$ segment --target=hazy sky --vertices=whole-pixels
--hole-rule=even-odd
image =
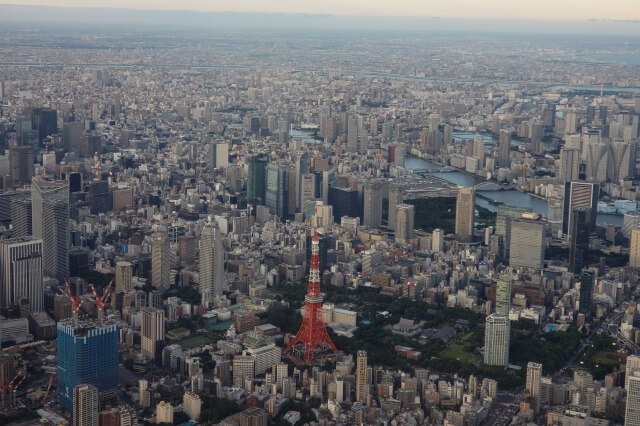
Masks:
[[[349,15],[474,18],[541,20],[572,20],[595,19],[618,20],[640,20],[640,0],[179,0],[20,0],[6,1],[0,0],[0,3],[33,4],[54,6],[131,8],[148,9],[168,9],[249,12],[274,12]]]

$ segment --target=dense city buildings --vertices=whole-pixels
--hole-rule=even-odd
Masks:
[[[640,358],[640,197],[636,154],[640,128],[640,72],[634,56],[640,47],[637,36],[602,36],[593,28],[631,28],[634,24],[603,19],[580,20],[580,36],[493,33],[510,29],[511,20],[491,21],[491,31],[474,31],[475,18],[463,32],[435,32],[440,20],[419,20],[429,31],[380,32],[387,22],[355,19],[347,32],[334,16],[299,15],[295,31],[274,23],[272,14],[231,14],[65,9],[59,26],[46,23],[63,13],[56,8],[0,5],[0,411],[8,424],[140,425],[144,424],[217,425],[547,425],[606,426],[637,423]],[[631,21],[636,7],[607,6],[612,13],[623,8]],[[494,10],[495,2],[487,1],[480,9]],[[589,0],[576,14],[596,6]]]

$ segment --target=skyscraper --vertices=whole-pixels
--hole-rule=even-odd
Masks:
[[[510,156],[511,146],[511,131],[502,129],[500,132],[498,149],[497,164],[499,168],[509,168],[511,164]]]
[[[629,266],[632,268],[640,268],[640,227],[632,230],[631,236],[630,249]]]
[[[170,244],[166,232],[156,232],[153,237],[152,248],[152,285],[157,288],[168,288],[170,285],[171,254],[170,249]]]
[[[380,226],[382,221],[382,201],[383,197],[382,190],[382,185],[380,181],[375,180],[365,182],[363,194],[363,225],[373,228],[376,228]]]
[[[367,372],[367,352],[362,350],[357,352],[356,377],[356,401],[361,402],[366,402],[368,395]]]
[[[541,387],[542,369],[542,364],[537,363],[533,362],[529,362],[527,366],[526,381],[526,386],[525,388],[528,393],[530,397],[534,398],[535,402],[535,410],[539,412],[540,406]]]
[[[629,380],[635,370],[640,370],[640,356],[636,355],[630,355],[626,357],[625,379],[625,383],[624,387],[628,392],[629,386]]]
[[[98,325],[92,322],[82,322],[75,324],[71,319],[57,323],[56,356],[57,354],[58,402],[66,411],[71,413],[73,409],[73,391],[76,386],[82,384],[94,385],[99,391],[101,400],[106,400],[113,397],[118,385],[118,370],[119,366],[118,353],[118,347],[119,333],[117,324],[109,323]]]
[[[43,269],[45,274],[62,280],[69,276],[69,188],[67,182],[34,180],[32,182],[32,235],[43,240]]]
[[[496,291],[495,314],[503,316],[508,316],[509,314],[511,299],[511,281],[509,275],[503,274],[498,278],[496,287]]]
[[[627,395],[624,426],[640,426],[640,370],[633,370],[630,375],[627,388]]]
[[[35,312],[44,310],[43,293],[44,295],[43,282],[42,240],[31,236],[13,238],[0,241],[0,298],[2,307],[7,308],[12,304],[16,304],[21,297],[29,298],[31,310]]]
[[[34,175],[34,165],[33,148],[30,146],[11,146],[9,150],[9,168],[11,180],[14,185],[18,184],[29,183]]]
[[[455,234],[458,241],[463,242],[470,242],[473,240],[475,205],[475,189],[473,188],[458,187],[457,191],[456,204]]]
[[[570,245],[569,262],[569,271],[575,274],[579,273],[588,265],[591,212],[590,208],[582,206],[577,206],[572,210],[571,215]]]
[[[509,317],[493,314],[486,317],[484,357],[484,363],[488,365],[499,366],[507,366],[509,362],[510,327],[510,322]]]
[[[569,148],[562,148],[560,152],[560,157],[559,174],[558,179],[562,184],[569,182],[574,181],[579,179],[579,152],[577,149]]]
[[[33,235],[32,226],[32,203],[30,199],[26,198],[17,197],[11,200],[11,233],[13,237],[21,237]]]
[[[266,168],[268,160],[266,154],[257,154],[249,158],[248,176],[247,181],[247,201],[250,203],[257,199],[258,199],[264,202],[266,189]]]
[[[399,204],[396,208],[396,222],[397,220],[395,239],[398,243],[406,244],[413,238],[414,232],[414,217],[415,207],[410,204]]]
[[[132,263],[124,261],[118,261],[115,266],[115,289],[116,293],[129,292],[133,287],[133,267]]]
[[[599,184],[584,182],[569,182],[565,184],[565,189],[563,215],[563,233],[569,238],[571,227],[571,212],[575,207],[582,206],[591,209],[590,219],[594,219],[597,213],[597,205],[599,194]],[[593,231],[595,224],[593,220],[591,220],[589,226],[589,232]]]
[[[225,254],[222,240],[223,236],[220,230],[211,224],[207,224],[203,229],[200,242],[199,263],[199,285],[201,293],[205,299],[209,294],[212,297],[220,297],[223,293],[225,283],[224,258]]]
[[[503,206],[499,208],[496,217],[496,225],[495,234],[501,236],[502,236],[503,248],[503,252],[500,254],[503,259],[508,260],[510,255],[511,229],[511,225],[512,221],[522,216],[523,213],[530,212],[527,208],[511,206]]]
[[[543,265],[545,249],[544,234],[544,223],[540,220],[536,220],[521,218],[511,222],[511,230],[509,263],[510,267],[521,267],[537,269],[541,269]]]
[[[403,190],[401,186],[396,184],[390,184],[389,187],[388,210],[388,228],[392,230],[396,230],[396,209],[398,205],[403,203],[404,199],[403,194]]]
[[[277,216],[282,219],[286,218],[290,213],[288,210],[288,199],[289,195],[288,177],[289,175],[287,166],[283,164],[268,164],[267,167],[266,177],[267,183],[266,185],[265,206],[269,208],[269,213]]]
[[[296,176],[295,189],[295,205],[297,211],[301,211],[303,207],[302,202],[302,176],[309,173],[309,157],[306,152],[302,152],[298,154],[295,163]]]
[[[579,312],[585,314],[586,317],[590,317],[591,313],[591,306],[593,293],[594,281],[594,276],[593,272],[587,270],[583,270],[581,275],[580,284]]]
[[[141,310],[141,351],[142,355],[146,356],[153,360],[157,360],[162,350],[162,345],[165,338],[165,320],[164,311],[162,310],[149,307],[143,307]]]
[[[81,384],[74,387],[73,392],[73,426],[99,426],[99,397],[98,390],[96,387],[89,384]]]

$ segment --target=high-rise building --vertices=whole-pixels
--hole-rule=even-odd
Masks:
[[[509,168],[511,164],[510,154],[511,150],[511,132],[504,129],[500,131],[499,140],[497,160],[497,164],[499,168]]]
[[[328,200],[330,205],[333,206],[334,218],[336,222],[340,223],[343,216],[359,218],[360,216],[360,210],[358,200],[358,191],[351,188],[334,187],[330,187]]]
[[[73,409],[73,391],[76,386],[82,384],[94,385],[99,391],[101,401],[108,400],[113,397],[118,385],[118,372],[119,368],[118,349],[119,332],[117,324],[107,323],[100,325],[90,322],[83,322],[75,323],[71,319],[57,323],[56,353],[57,357],[58,402],[66,411],[71,413]]]
[[[502,237],[502,245],[503,249],[502,253],[499,253],[503,259],[508,260],[510,253],[511,231],[511,224],[513,220],[521,217],[523,213],[530,212],[528,208],[509,206],[503,206],[499,208],[496,218],[495,234]]]
[[[470,242],[473,240],[474,228],[475,204],[475,189],[473,188],[458,187],[457,191],[456,204],[455,233],[457,240],[461,242]]]
[[[594,283],[594,273],[587,270],[583,270],[581,276],[580,283],[579,312],[585,314],[586,317],[590,317],[591,313],[591,306],[593,293]]]
[[[150,307],[143,307],[141,310],[141,351],[142,355],[146,356],[153,360],[157,360],[162,351],[162,347],[165,337],[165,318],[163,310]]]
[[[81,384],[74,387],[73,392],[73,426],[99,426],[99,395],[98,390],[96,387],[89,384]]]
[[[624,426],[640,426],[640,370],[633,370],[630,375],[627,388],[627,395]]]
[[[42,240],[31,236],[0,240],[0,299],[2,307],[6,308],[13,304],[17,304],[20,298],[25,297],[29,299],[32,312],[36,312],[44,310],[44,301],[42,249]]]
[[[185,414],[192,420],[196,421],[200,418],[202,402],[200,396],[194,393],[190,392],[186,392],[183,396],[183,409]]]
[[[27,198],[17,197],[11,200],[11,233],[13,237],[24,237],[33,235],[32,226],[32,201]]]
[[[509,276],[505,274],[500,276],[497,281],[496,287],[496,291],[495,314],[503,316],[508,316],[510,308],[511,300],[511,281]]]
[[[112,196],[112,210],[115,212],[119,212],[124,209],[130,209],[134,207],[134,193],[133,188],[121,188],[113,191]]]
[[[629,266],[632,268],[640,268],[640,228],[632,229],[630,245],[630,249]]]
[[[32,235],[43,240],[43,268],[45,275],[55,277],[60,280],[67,278],[69,274],[69,188],[67,182],[54,182],[33,179],[31,195],[32,201]]]
[[[229,163],[229,143],[225,142],[215,144],[215,168],[224,168],[228,167]]]
[[[128,292],[133,289],[133,267],[132,263],[125,261],[118,261],[115,266],[115,289],[116,293]]]
[[[33,147],[29,146],[11,146],[9,150],[9,168],[11,180],[14,185],[19,184],[24,184],[29,183],[34,175],[34,164]]]
[[[82,124],[70,123],[63,123],[63,146],[66,152],[71,151],[80,154],[82,149],[82,138],[84,130]]]
[[[484,357],[484,363],[488,365],[501,366],[507,366],[509,362],[510,327],[510,322],[509,317],[493,314],[486,317]]]
[[[415,207],[410,204],[399,204],[396,208],[396,220],[397,224],[395,228],[396,230],[395,236],[396,242],[406,244],[413,238],[414,232],[414,217]]]
[[[266,154],[258,154],[249,158],[247,185],[247,201],[250,203],[257,199],[261,200],[261,202],[264,202],[266,193],[266,169],[268,160]]]
[[[521,218],[511,222],[510,250],[509,263],[510,267],[521,267],[537,269],[541,269],[544,262],[545,245],[544,238],[544,223],[540,220],[536,220]]]
[[[433,230],[432,235],[432,251],[437,253],[438,252],[442,252],[444,249],[444,231],[438,228]]]
[[[578,149],[568,148],[563,148],[560,152],[559,174],[558,179],[562,184],[574,181],[579,179],[579,153]]]
[[[403,188],[399,185],[395,184],[391,184],[389,187],[388,212],[388,228],[392,230],[396,230],[396,209],[398,205],[404,203]]]
[[[287,166],[283,164],[268,164],[267,167],[266,177],[267,183],[266,185],[265,206],[269,208],[269,213],[277,216],[282,219],[286,218],[290,213],[288,210],[289,203],[288,202],[289,195],[288,177],[289,175]]]
[[[152,246],[152,285],[157,288],[167,288],[171,285],[170,280],[171,258],[170,243],[168,238],[166,232],[156,232],[153,237]]]
[[[302,176],[309,173],[309,155],[304,152],[300,152],[296,158],[295,163],[296,178],[295,187],[295,198],[296,202],[295,205],[297,211],[301,211],[303,207],[302,200]]]
[[[89,198],[91,213],[96,214],[109,212],[110,208],[110,202],[109,185],[108,181],[104,180],[95,180],[90,182],[89,187]]]
[[[591,208],[580,206],[576,206],[571,212],[570,246],[569,261],[569,271],[575,274],[581,273],[582,269],[588,266],[591,213]]]
[[[211,224],[206,224],[203,230],[200,242],[199,263],[199,285],[201,293],[205,298],[208,295],[212,297],[220,297],[223,293],[225,283],[224,258],[225,254],[222,240],[223,236],[220,230]]]
[[[626,357],[625,365],[626,363],[625,372],[625,383],[624,387],[628,392],[629,388],[629,380],[635,370],[640,370],[640,356],[636,355],[630,355]]]
[[[37,130],[38,132],[40,145],[42,145],[43,140],[47,137],[58,133],[57,115],[57,111],[50,108],[44,108],[33,108],[31,112],[32,129]]]
[[[253,379],[255,376],[254,370],[255,366],[255,359],[251,356],[246,356],[235,356],[233,359],[233,365],[232,369],[233,377],[233,387],[244,388],[245,380],[249,379]]]
[[[597,205],[599,194],[599,184],[584,182],[569,182],[565,184],[565,189],[563,215],[563,233],[569,238],[571,227],[571,212],[575,207],[582,206],[591,209],[590,219],[595,219],[597,214]],[[589,232],[593,232],[595,225],[594,220],[591,220],[589,226]]]
[[[375,180],[366,182],[365,181],[363,195],[363,225],[369,227],[376,228],[380,226],[382,222],[382,201],[383,197],[382,190],[382,185],[380,181]]]
[[[266,410],[256,406],[253,406],[245,410],[238,414],[239,425],[244,426],[267,426],[269,417]]]
[[[529,362],[527,366],[526,380],[526,384],[525,389],[528,393],[530,397],[534,398],[535,402],[535,410],[539,412],[540,406],[541,387],[542,369],[542,364],[537,363],[533,362]]]
[[[368,397],[367,369],[367,352],[361,350],[357,352],[356,371],[356,401],[361,402],[366,402]]]
[[[601,183],[605,182],[609,173],[609,165],[610,161],[609,154],[610,154],[608,145],[602,142],[585,142],[583,145],[583,152],[586,157],[585,166],[585,175],[586,179],[596,182]]]
[[[156,424],[174,424],[174,409],[169,401],[160,401],[156,406]]]

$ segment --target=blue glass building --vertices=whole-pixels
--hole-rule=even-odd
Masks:
[[[102,395],[109,391],[116,391],[118,384],[118,371],[119,367],[118,354],[118,343],[119,333],[117,324],[106,323],[102,325],[92,322],[81,321],[76,325],[70,320],[59,322],[57,326],[57,352],[58,402],[68,412],[72,412],[73,406],[73,388],[79,384],[90,384],[96,387]]]

